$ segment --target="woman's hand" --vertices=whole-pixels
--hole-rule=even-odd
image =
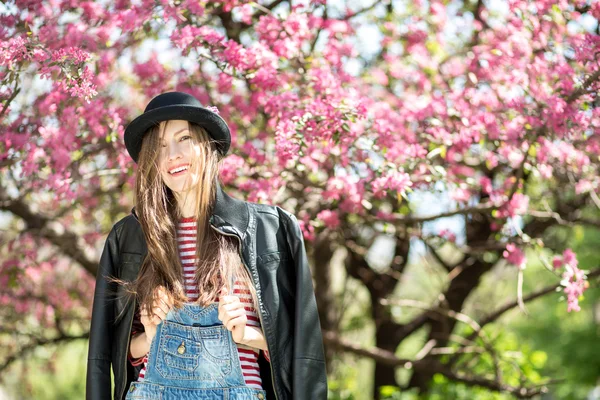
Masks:
[[[229,296],[226,288],[221,289],[221,296],[219,297],[218,314],[218,318],[222,321],[224,326],[230,331],[231,331],[234,342],[239,343],[243,343],[246,329],[247,318],[243,303],[240,300],[238,296]]]
[[[144,325],[146,340],[149,346],[156,334],[157,326],[165,319],[168,312],[174,306],[171,298],[166,290],[163,286],[159,286],[155,291],[157,297],[154,301],[152,310],[149,312],[143,305],[140,310],[140,317],[141,323]]]

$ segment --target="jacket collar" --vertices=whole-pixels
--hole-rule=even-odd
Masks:
[[[234,232],[243,240],[248,227],[250,218],[249,213],[248,203],[234,198],[224,192],[219,182],[216,183],[216,197],[213,212],[210,218],[210,222],[216,229],[227,230],[233,228]],[[134,206],[131,211],[137,221],[138,217]]]

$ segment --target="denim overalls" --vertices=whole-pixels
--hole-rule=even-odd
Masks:
[[[157,331],[150,348],[144,381],[132,383],[125,399],[196,400],[261,400],[266,399],[266,392],[246,386],[242,372],[237,347],[231,334],[218,318],[218,303],[213,303],[206,307],[193,303],[185,303],[181,309],[172,308],[167,314],[165,319],[157,327]]]

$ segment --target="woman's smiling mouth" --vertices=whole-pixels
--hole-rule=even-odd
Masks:
[[[169,170],[169,174],[170,174],[173,176],[177,176],[182,175],[187,172],[189,168],[189,164],[184,164],[186,165],[180,165],[176,167]]]

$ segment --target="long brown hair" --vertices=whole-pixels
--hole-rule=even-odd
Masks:
[[[175,307],[179,307],[188,300],[185,294],[183,278],[183,270],[178,251],[176,234],[177,222],[181,217],[175,195],[166,185],[162,179],[159,168],[159,155],[162,138],[170,121],[166,121],[150,129],[144,136],[139,156],[135,190],[136,212],[146,240],[148,252],[142,263],[137,279],[130,286],[130,292],[135,293],[139,304],[151,309],[157,286],[164,286],[173,298]],[[187,193],[195,203],[195,218],[197,226],[196,257],[197,261],[196,280],[200,294],[197,302],[205,306],[217,300],[221,288],[226,287],[231,296],[234,292],[230,284],[232,277],[245,283],[250,290],[258,314],[256,291],[241,260],[237,239],[220,234],[210,227],[209,221],[215,202],[219,168],[221,161],[214,142],[204,128],[188,121],[189,132],[200,148],[200,157],[191,160],[190,171],[198,171],[199,179],[197,185]]]

